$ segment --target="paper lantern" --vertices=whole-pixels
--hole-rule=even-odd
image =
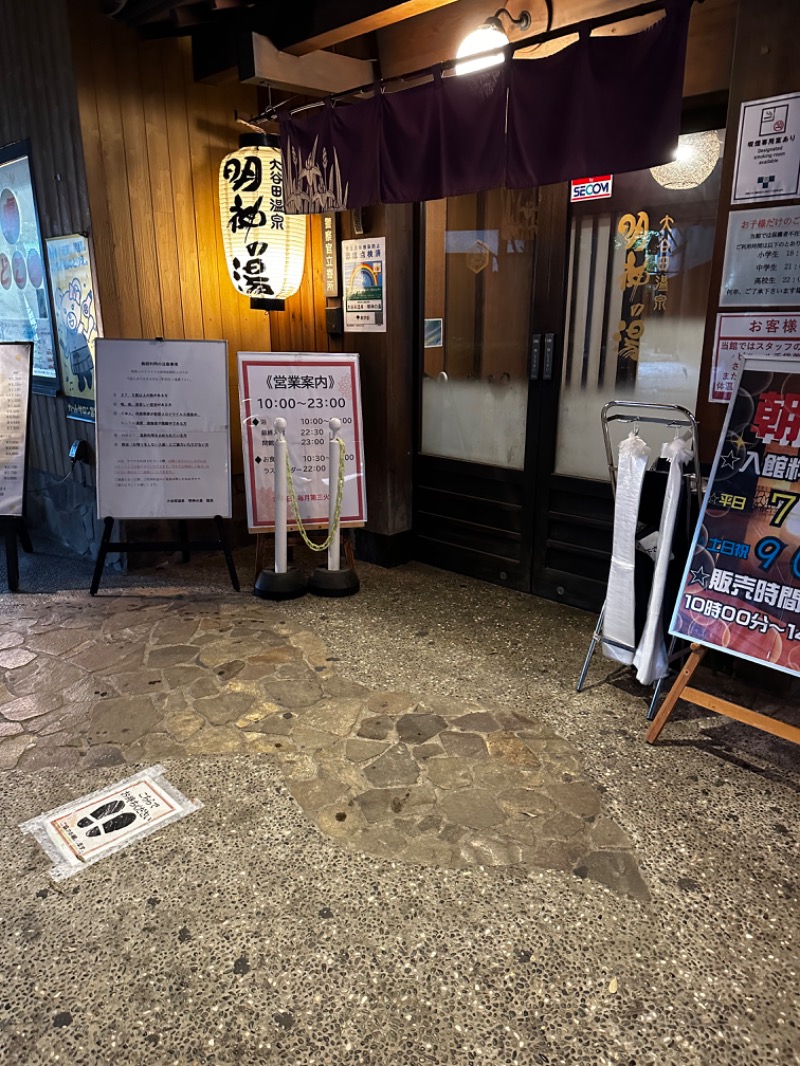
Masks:
[[[286,215],[284,207],[283,166],[280,149],[268,143],[266,135],[251,134],[240,137],[240,148],[224,158],[220,167],[219,186],[220,212],[223,242],[229,273],[234,286],[242,295],[259,300],[282,300],[296,292],[300,286],[304,268],[307,220],[305,215]]]

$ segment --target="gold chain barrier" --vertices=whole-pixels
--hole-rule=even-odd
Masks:
[[[330,546],[339,523],[343,500],[343,491],[345,476],[345,442],[339,437],[334,437],[338,444],[340,453],[336,505],[334,519],[326,539],[323,544],[316,544],[310,540],[301,519],[291,471],[291,464],[287,447],[286,456],[287,485],[294,518],[297,528],[304,542],[310,550],[317,552],[326,551]]]

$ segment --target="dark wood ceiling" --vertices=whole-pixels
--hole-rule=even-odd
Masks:
[[[198,31],[216,30],[223,34],[253,31],[266,35],[278,49],[300,54],[334,45],[351,38],[448,4],[454,0],[307,0],[100,0],[102,9],[110,17],[136,28],[147,37],[191,35]]]

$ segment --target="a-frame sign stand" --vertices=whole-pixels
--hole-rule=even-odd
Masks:
[[[800,745],[800,729],[766,715],[753,711],[688,685],[707,652],[707,647],[692,643],[690,656],[674,683],[646,734],[646,741],[651,744],[656,741],[672,712],[680,699],[784,739]]]

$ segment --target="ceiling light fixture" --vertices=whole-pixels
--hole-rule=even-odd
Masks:
[[[468,61],[455,64],[455,74],[461,75],[503,64],[506,53],[494,49],[502,49],[509,44],[509,39],[500,16],[506,17],[508,23],[523,35],[531,27],[531,14],[523,10],[516,19],[504,6],[463,39],[456,53],[456,59]],[[467,59],[473,56],[477,58]]]

